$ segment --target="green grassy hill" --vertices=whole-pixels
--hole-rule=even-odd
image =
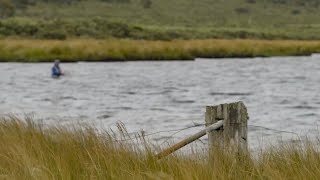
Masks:
[[[215,37],[248,38],[252,38],[311,39],[320,39],[320,10],[320,0],[211,0],[115,0],[71,0],[65,1],[61,0],[57,1],[48,0],[11,0],[11,2],[15,7],[15,11],[9,19],[15,18],[14,23],[23,21],[31,20],[37,23],[42,20],[45,22],[56,20],[72,22],[87,22],[81,27],[91,26],[92,29],[98,24],[90,24],[92,19],[99,18],[106,22],[118,22],[143,31],[140,36],[133,36],[134,38],[161,39],[162,34],[158,37],[153,37],[157,35],[144,34],[152,32],[169,33],[169,39],[176,37],[189,38],[210,38]],[[10,0],[0,0],[0,1],[10,1]],[[20,1],[24,2],[22,6]],[[0,35],[1,33],[1,24],[0,26]]]

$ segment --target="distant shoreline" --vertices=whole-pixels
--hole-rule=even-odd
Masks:
[[[140,40],[118,39],[99,40],[95,39],[71,39],[59,41],[60,40],[45,40],[23,39],[2,39],[0,42],[0,62],[51,62],[55,59],[59,59],[63,62],[116,62],[139,61],[178,61],[193,60],[196,58],[243,58],[262,57],[285,56],[308,56],[314,53],[320,53],[320,41],[294,40],[262,40],[236,39],[232,40],[228,39],[185,40],[159,41]]]

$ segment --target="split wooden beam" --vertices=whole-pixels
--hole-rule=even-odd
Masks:
[[[200,138],[208,133],[209,133],[212,131],[222,128],[224,121],[220,120],[222,121],[218,121],[211,125],[206,127],[206,128],[191,136],[190,136],[187,138],[172,146],[156,155],[157,158],[160,159],[167,156],[176,151],[196,140]]]

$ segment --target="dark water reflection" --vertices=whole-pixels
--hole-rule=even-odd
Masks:
[[[127,127],[132,132],[144,129],[146,133],[186,127],[194,124],[204,122],[205,105],[211,105],[242,100],[248,106],[250,118],[249,124],[287,131],[291,131],[303,135],[316,135],[320,114],[320,85],[320,59],[313,57],[290,57],[286,58],[270,58],[207,60],[199,59],[193,62],[137,62],[115,63],[89,63],[61,64],[67,75],[59,80],[50,79],[50,70],[51,64],[34,64],[4,63],[0,64],[0,114],[16,113],[21,115],[26,114],[33,114],[36,119],[41,119],[44,123],[63,124],[71,124],[79,121],[89,123],[101,128],[108,128],[114,126],[117,121],[122,121]],[[285,139],[293,136],[292,134],[284,133],[257,128],[252,126],[249,130],[249,139],[252,146],[261,145],[261,140],[267,137],[273,139],[280,136]],[[194,128],[175,135],[177,139],[194,132],[200,128]],[[156,140],[170,136],[170,133],[161,133],[152,137]]]

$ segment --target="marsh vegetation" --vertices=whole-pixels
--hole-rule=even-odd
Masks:
[[[0,150],[0,173],[1,177],[9,179],[103,179],[122,179],[126,178],[135,179],[151,179],[155,178],[174,179],[316,179],[319,175],[320,156],[318,147],[312,143],[305,141],[293,144],[284,144],[278,147],[273,147],[267,150],[259,152],[258,156],[246,155],[241,155],[228,151],[215,150],[211,159],[207,157],[207,151],[194,150],[190,153],[178,153],[158,161],[153,155],[159,148],[155,145],[150,144],[143,136],[138,136],[131,141],[121,141],[129,136],[124,127],[120,124],[117,132],[108,132],[98,133],[96,129],[86,125],[76,128],[57,126],[45,127],[35,123],[30,119],[22,120],[15,117],[2,117],[0,121],[0,139],[2,143]],[[141,142],[143,146],[135,144]]]
[[[282,56],[309,55],[313,53],[320,52],[320,41],[305,41],[283,40],[272,41],[264,40],[221,40],[217,39],[203,40],[184,40],[162,41],[130,40],[108,39],[110,40],[82,39],[78,39],[61,41],[55,40],[27,40],[5,39],[0,41],[0,61],[5,62],[49,62],[56,58],[69,62],[84,61],[113,61],[142,60],[192,60],[198,57],[208,58],[257,57]]]

